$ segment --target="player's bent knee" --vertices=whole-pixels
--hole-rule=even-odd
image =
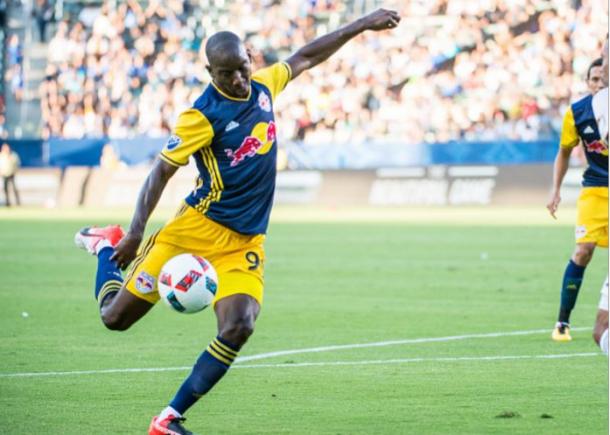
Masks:
[[[129,292],[122,289],[112,300],[110,304],[105,304],[101,309],[101,318],[103,323],[109,330],[120,331],[124,331],[128,329],[148,312],[154,305],[151,303],[135,296]]]
[[[586,266],[591,261],[595,247],[595,244],[578,244],[573,255],[573,259],[575,263],[581,266]]]
[[[120,314],[111,312],[103,312],[101,316],[102,321],[105,327],[110,330],[117,331],[123,331],[127,330],[131,326],[132,322],[125,320]]]
[[[247,342],[248,338],[254,333],[254,319],[244,318],[229,323],[223,326],[220,332],[220,336],[233,344],[240,347]]]

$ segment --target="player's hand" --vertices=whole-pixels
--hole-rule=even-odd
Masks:
[[[559,192],[554,191],[551,195],[551,197],[547,205],[547,208],[554,219],[557,219],[555,214],[561,201],[561,198]]]
[[[383,30],[393,29],[397,27],[401,19],[397,11],[391,10],[383,9],[379,9],[365,16],[361,19],[365,29],[370,30],[378,31]]]
[[[142,239],[142,235],[140,235],[128,232],[121,240],[115,248],[115,252],[110,259],[111,261],[115,261],[117,265],[121,270],[125,270],[135,258]]]

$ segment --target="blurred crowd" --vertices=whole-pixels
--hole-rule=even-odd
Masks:
[[[503,138],[529,140],[558,133],[567,103],[585,93],[584,77],[590,63],[600,55],[602,41],[608,30],[607,3],[594,0],[414,0],[383,3],[400,10],[403,20],[397,30],[362,34],[324,64],[300,76],[298,84],[289,85],[275,106],[282,138],[311,145],[370,141],[443,142],[459,139],[480,140]],[[49,42],[49,60],[41,92],[44,137],[58,136],[77,138],[107,135],[115,139],[145,135],[157,137],[167,136],[178,114],[193,102],[209,82],[203,48],[207,37],[219,30],[232,30],[244,37],[254,53],[256,69],[285,58],[305,43],[356,17],[358,2],[323,0],[150,0],[145,7],[134,1],[106,3],[98,10],[85,9],[76,19],[60,22]]]
[[[7,67],[5,77],[5,83],[8,84],[8,88],[14,99],[18,102],[22,100],[24,89],[23,66],[23,47],[18,34],[14,33],[8,38],[8,41],[6,50],[7,52]]]

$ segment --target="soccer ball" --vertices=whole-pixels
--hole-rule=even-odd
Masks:
[[[158,287],[160,298],[172,309],[181,313],[194,313],[202,310],[211,304],[215,296],[218,285],[218,279],[216,271],[210,262],[199,256],[191,254],[180,254],[168,260],[162,268],[158,280]]]

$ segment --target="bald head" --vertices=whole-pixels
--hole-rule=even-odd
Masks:
[[[250,93],[251,62],[249,54],[240,38],[236,34],[227,31],[223,31],[215,34],[210,37],[206,44],[206,54],[209,64],[207,68],[217,88],[228,96],[241,99],[249,97]]]
[[[228,31],[221,31],[211,36],[207,41],[205,50],[208,61],[211,65],[231,57],[239,57],[243,54],[247,57],[247,53],[243,43],[237,35]]]

